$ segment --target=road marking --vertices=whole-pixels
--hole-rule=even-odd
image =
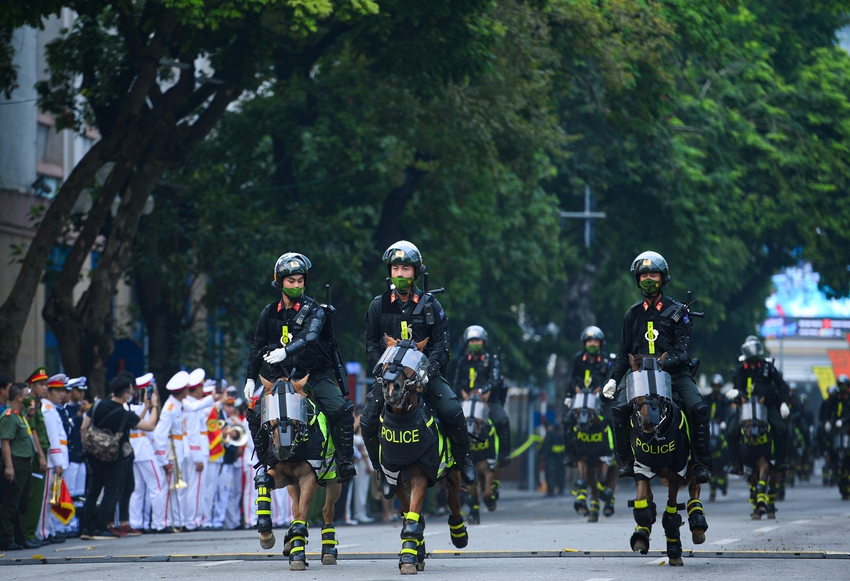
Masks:
[[[341,544],[336,546],[338,550],[339,549],[352,548],[362,546],[361,544]]]
[[[665,557],[663,558],[657,559],[643,563],[645,565],[662,565],[666,563],[667,562],[667,558]]]
[[[766,526],[764,527],[758,528],[753,531],[754,532],[769,532],[780,528],[780,526]]]
[[[740,538],[725,538],[711,543],[709,544],[716,545],[720,545],[731,544],[737,542],[741,540]]]
[[[523,509],[531,508],[545,504],[550,502],[551,501],[542,500],[540,501],[536,501],[523,504],[522,507]]]
[[[240,563],[244,562],[240,560],[226,560],[224,561],[220,561],[200,563],[195,564],[196,567],[208,567],[222,565],[227,564]]]
[[[60,548],[52,549],[56,552],[66,551],[81,550],[87,550],[89,551],[94,550],[94,547],[90,545],[84,545],[80,546],[76,546]]]
[[[804,519],[804,520],[791,521],[789,524],[805,524],[811,522],[811,520]]]
[[[584,581],[613,581],[613,578],[591,578],[586,580]]]

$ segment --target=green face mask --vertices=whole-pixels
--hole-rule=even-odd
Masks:
[[[290,300],[294,300],[302,296],[304,291],[304,287],[283,287],[282,291]]]
[[[586,345],[585,349],[586,349],[587,353],[594,355],[599,351],[599,347],[595,345]]]
[[[471,352],[476,353],[480,352],[483,348],[483,344],[475,344],[471,343],[467,345],[469,346],[468,347]]]
[[[648,295],[651,295],[658,291],[661,287],[661,282],[648,278],[639,283],[640,288]]]
[[[393,285],[400,291],[407,291],[413,284],[413,279],[404,277],[393,277],[391,280]]]

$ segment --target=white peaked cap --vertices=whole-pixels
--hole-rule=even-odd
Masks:
[[[205,370],[201,368],[197,368],[188,374],[188,381],[190,389],[195,389],[203,384],[206,376]]]
[[[136,378],[136,387],[140,389],[149,386],[152,382],[154,377],[153,373],[148,373]]]
[[[189,383],[189,374],[185,371],[180,370],[176,373],[168,382],[166,386],[167,390],[173,392],[180,391],[188,387]]]

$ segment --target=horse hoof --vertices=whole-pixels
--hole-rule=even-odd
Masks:
[[[760,514],[756,511],[751,514],[751,520],[760,520],[761,518],[761,514]]]
[[[297,561],[290,561],[289,565],[290,571],[302,571],[306,570],[306,561],[295,560]]]
[[[403,575],[413,575],[417,574],[418,564],[405,563],[400,565],[400,573]]]
[[[326,554],[322,556],[322,564],[325,565],[337,565],[337,560],[335,556],[328,554]]]
[[[276,542],[276,539],[273,533],[269,533],[269,536],[265,538],[261,535],[260,540],[261,547],[264,549],[269,549],[273,548]]]
[[[773,512],[768,512],[767,514],[767,518],[770,519],[776,519],[776,514]]]
[[[692,540],[694,544],[703,544],[706,539],[705,530],[692,530]]]
[[[423,561],[418,563],[417,563],[416,567],[418,572],[424,571],[425,569],[425,562]]]
[[[598,522],[599,518],[598,513],[590,513],[588,516],[587,522],[590,523],[594,523]]]
[[[287,557],[290,555],[291,551],[291,545],[289,542],[285,542],[282,555]]]
[[[672,566],[683,566],[683,561],[682,557],[679,557],[675,558],[670,558],[669,561],[669,565]]]
[[[638,552],[644,555],[648,554],[649,546],[649,539],[647,535],[639,533],[634,533],[631,538],[630,543],[633,552]]]

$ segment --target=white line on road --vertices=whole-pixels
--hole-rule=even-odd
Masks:
[[[766,526],[764,527],[758,528],[753,530],[753,532],[769,532],[780,528],[780,526]]]
[[[804,520],[791,521],[791,522],[787,524],[805,524],[811,522],[811,520],[804,519]]]
[[[227,564],[240,563],[244,561],[238,560],[226,560],[224,561],[219,561],[203,563],[198,563],[194,565],[197,567],[209,567],[222,565]]]
[[[741,540],[740,538],[725,538],[711,543],[709,544],[716,545],[722,545],[731,544],[737,542]]]
[[[586,580],[584,581],[613,581],[613,578],[591,578]]]
[[[523,509],[531,508],[552,502],[548,500],[539,500],[541,501],[536,501],[523,504],[522,507]]]
[[[339,544],[341,545],[337,545],[337,549],[339,549],[352,548],[362,546],[361,544]]]

